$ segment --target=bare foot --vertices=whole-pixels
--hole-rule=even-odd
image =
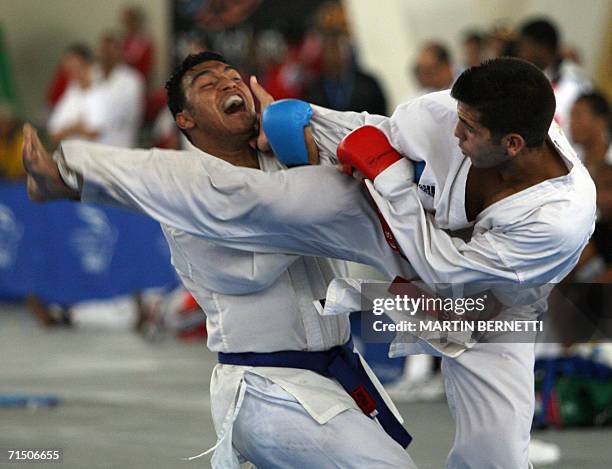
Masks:
[[[65,184],[60,175],[59,171],[55,162],[46,150],[38,137],[36,130],[29,124],[25,124],[23,129],[24,139],[22,150],[23,165],[27,173],[27,189],[29,198],[36,202],[43,202],[56,199],[77,199],[80,197],[78,192],[71,189]]]

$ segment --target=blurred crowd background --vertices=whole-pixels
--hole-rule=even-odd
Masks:
[[[298,98],[339,110],[353,110],[388,115],[400,103],[428,92],[449,88],[463,70],[488,58],[511,55],[527,59],[542,69],[552,82],[558,100],[556,117],[597,182],[599,211],[597,232],[569,281],[605,284],[612,281],[612,161],[610,101],[612,97],[612,1],[590,0],[580,3],[570,0],[388,0],[376,2],[365,0],[155,0],[94,2],[73,0],[0,0],[0,195],[0,299],[25,301],[43,326],[74,323],[74,303],[119,294],[133,294],[131,326],[152,336],[160,329],[159,315],[183,338],[205,338],[204,315],[172,281],[165,250],[147,251],[129,265],[141,282],[131,279],[114,288],[95,291],[97,277],[107,284],[116,276],[109,273],[122,250],[131,252],[148,232],[156,249],[162,242],[154,225],[120,228],[116,215],[95,207],[87,212],[61,212],[78,220],[72,246],[76,251],[74,262],[93,280],[84,286],[73,276],[57,275],[57,260],[47,252],[34,259],[19,261],[30,230],[42,230],[39,215],[24,217],[30,203],[8,191],[24,191],[20,154],[22,122],[33,122],[50,148],[69,137],[128,147],[182,148],[184,144],[166,107],[164,83],[172,68],[190,53],[214,49],[229,58],[246,78],[253,73],[275,98]],[[604,388],[589,384],[591,408],[582,408],[575,422],[605,424],[612,422],[612,375],[604,373]],[[425,399],[439,395],[440,381],[432,388],[435,365],[428,361],[413,366],[409,379],[431,385],[413,395]],[[573,349],[579,357],[591,359],[595,356],[612,370],[612,353],[601,344]],[[152,256],[165,265],[163,275],[144,280]],[[568,343],[544,350],[542,357],[567,357]],[[597,314],[606,316],[611,299],[598,289]],[[37,282],[27,286],[25,278],[55,278],[53,286],[37,289]],[[172,295],[140,293],[156,286]],[[544,409],[539,418],[542,425],[548,424]],[[81,288],[75,294],[63,294],[72,288]],[[576,296],[585,297],[584,288]]]

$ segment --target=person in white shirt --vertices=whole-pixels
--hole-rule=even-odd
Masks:
[[[555,103],[550,83],[535,67],[515,59],[497,59],[465,72],[452,88],[458,103],[446,92],[433,93],[399,107],[391,118],[313,108],[312,128],[320,154],[333,153],[344,135],[365,124],[376,125],[386,134],[393,147],[405,156],[365,183],[390,229],[381,232],[379,221],[358,183],[324,166],[310,166],[268,174],[243,168],[227,167],[189,153],[120,150],[74,142],[65,143],[52,161],[29,129],[26,133],[25,154],[29,192],[32,199],[70,198],[117,204],[142,210],[163,223],[226,246],[244,250],[331,256],[373,265],[389,276],[415,277],[386,243],[391,239],[425,283],[471,284],[477,282],[501,282],[509,287],[559,282],[573,268],[594,227],[596,194],[592,180],[556,125],[551,125]],[[528,467],[527,450],[533,410],[533,343],[464,343],[433,339],[416,345],[442,355],[446,391],[457,428],[455,441],[448,460],[448,467]],[[331,283],[325,307],[350,299]],[[416,185],[410,160],[427,162],[423,174]],[[529,318],[536,318],[543,308],[539,303],[517,311]],[[463,239],[453,235],[457,229],[471,229],[471,235]],[[396,353],[412,351],[400,342],[391,349]]]
[[[208,348],[219,353],[220,364],[215,367],[211,382],[211,409],[218,440],[212,460],[213,467],[223,468],[234,467],[247,460],[259,467],[415,467],[404,447],[409,437],[401,425],[401,417],[365,364],[361,370],[371,377],[379,397],[367,386],[355,396],[383,399],[374,403],[380,422],[384,411],[395,419],[394,434],[404,439],[396,443],[374,419],[367,416],[343,387],[342,379],[324,369],[318,371],[298,366],[296,359],[307,353],[309,360],[329,359],[341,352],[353,356],[342,347],[351,338],[348,317],[320,317],[314,302],[324,298],[328,282],[334,277],[347,275],[344,263],[321,258],[247,252],[231,248],[185,231],[179,226],[162,222],[162,229],[171,250],[173,264],[183,283],[207,314]],[[257,133],[257,118],[252,95],[236,70],[217,54],[206,52],[186,59],[168,82],[169,106],[180,128],[194,145],[190,152],[171,152],[189,165],[200,162],[223,171],[245,171],[250,174],[282,174],[283,165],[273,157],[261,155],[248,144]],[[281,355],[291,362],[259,366],[251,360],[269,359]],[[388,260],[400,264],[390,252]]]
[[[96,141],[100,136],[108,113],[106,104],[98,75],[95,68],[93,54],[86,44],[77,43],[68,47],[62,59],[65,68],[70,78],[69,85],[57,104],[49,118],[47,126],[48,133],[53,143],[58,144],[63,140],[76,138]]]
[[[122,62],[122,55],[120,38],[112,33],[104,33],[100,39],[98,49],[98,72],[108,111],[104,129],[97,142],[122,147],[133,148],[137,146],[138,133],[140,129],[144,113],[145,86],[144,81],[140,74],[129,66]]]
[[[72,139],[87,140],[110,145],[132,148],[136,146],[144,108],[144,84],[142,78],[128,66],[120,63],[120,45],[117,39],[109,33],[101,37],[98,53],[100,63],[94,63],[92,52],[84,44],[77,44],[68,48],[63,60],[71,78],[71,82],[49,118],[48,131],[52,141],[58,144],[61,140]]]

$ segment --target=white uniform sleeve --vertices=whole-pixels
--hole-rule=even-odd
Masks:
[[[378,219],[357,182],[332,168],[321,166],[308,166],[270,173],[248,168],[236,167],[201,152],[186,152],[156,149],[148,150],[131,150],[84,142],[64,142],[58,157],[63,178],[70,184],[70,180],[80,180],[81,199],[85,202],[95,202],[135,209],[150,216],[159,222],[229,247],[250,251],[279,252],[337,258],[369,264],[388,274],[413,276],[408,264],[391,251],[378,228]]]
[[[374,183],[366,181],[373,198],[391,229],[401,249],[421,278],[427,283],[480,283],[504,281],[521,282],[543,279],[542,274],[550,273],[554,277],[556,266],[564,264],[567,259],[563,246],[564,238],[560,234],[553,220],[536,212],[527,220],[499,229],[484,230],[476,228],[469,243],[454,237],[435,225],[433,215],[425,211],[417,194],[417,185],[406,185],[405,180],[409,171],[400,161],[387,169],[377,177]]]

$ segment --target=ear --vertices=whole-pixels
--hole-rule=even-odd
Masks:
[[[524,139],[520,134],[516,133],[510,133],[505,136],[502,140],[508,154],[513,157],[515,156],[527,146]]]
[[[190,111],[184,110],[176,114],[175,121],[178,127],[183,130],[190,130],[194,128],[196,124],[189,112]]]

